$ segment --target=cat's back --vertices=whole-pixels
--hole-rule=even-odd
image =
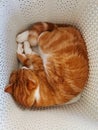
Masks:
[[[61,51],[63,52],[64,50],[64,53],[68,51],[69,50],[71,51],[72,49],[71,48],[75,47],[77,46],[85,51],[86,50],[85,43],[82,37],[80,31],[73,27],[60,27],[58,28],[57,28],[50,32],[48,31],[42,33],[39,38],[39,45],[41,50],[45,53],[52,53],[57,52],[57,53]],[[69,48],[70,47],[70,50]]]
[[[48,32],[48,31],[44,33],[40,36],[39,41],[40,50],[42,57],[45,70],[47,74],[48,80],[50,82],[56,86],[57,83],[57,87],[60,84],[66,86],[70,86],[71,90],[72,88],[74,89],[76,93],[80,92],[82,88],[83,88],[88,76],[88,62],[86,46],[81,34],[76,28],[72,27],[61,27],[56,29],[51,32]],[[69,87],[68,88],[69,90]]]

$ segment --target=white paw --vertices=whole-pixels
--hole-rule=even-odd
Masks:
[[[25,54],[30,54],[34,55],[36,54],[39,55],[37,53],[33,51],[31,47],[29,42],[27,41],[26,41],[22,44],[24,44],[24,50]]]
[[[17,34],[16,41],[21,43],[25,41],[27,41],[29,35],[29,31],[26,31],[22,33],[18,35]]]
[[[18,54],[22,54],[23,52],[23,45],[20,43],[18,43],[18,47],[17,52]]]
[[[25,41],[24,44],[24,50],[25,54],[32,54],[32,50],[30,46],[30,43],[27,41]]]

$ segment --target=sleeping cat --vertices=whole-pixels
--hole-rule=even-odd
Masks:
[[[80,33],[75,27],[67,26],[63,26],[63,27],[50,23],[36,23],[28,30],[18,35],[16,39],[18,44],[17,57],[20,62],[23,66],[19,69],[14,71],[10,76],[9,83],[5,89],[5,92],[7,92],[11,94],[16,101],[17,102],[26,107],[33,107],[31,106],[40,107],[44,107],[66,103],[70,101],[80,93],[83,89],[88,78],[88,62],[86,46],[84,41]],[[34,52],[31,47],[36,46],[38,45],[38,47],[39,53]]]

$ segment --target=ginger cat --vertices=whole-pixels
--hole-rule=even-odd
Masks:
[[[5,92],[7,92],[11,94],[16,101],[17,102],[26,107],[33,107],[31,106],[40,107],[44,107],[61,104],[66,103],[70,101],[80,93],[83,89],[88,78],[88,62],[86,46],[84,41],[79,31],[75,27],[67,26],[66,25],[62,27],[59,25],[54,24],[44,22],[46,23],[35,23],[31,28],[24,32],[18,35],[16,39],[18,44],[17,57],[20,62],[23,66],[19,69],[13,72],[12,73],[9,80],[9,83],[5,89]],[[39,54],[33,51],[31,47],[36,46],[38,45]]]

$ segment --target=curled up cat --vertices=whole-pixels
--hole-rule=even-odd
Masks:
[[[79,31],[79,30],[74,27],[70,26],[62,26],[50,23],[44,22],[36,23],[32,25],[32,27],[25,31],[17,35],[16,39],[18,47],[17,52],[17,57],[19,61],[22,65],[22,67],[12,72],[9,79],[9,84],[6,86],[5,91],[11,94],[15,100],[17,102],[22,105],[26,107],[33,107],[31,106],[40,107],[44,107],[63,104],[68,102],[80,94],[83,90],[88,78],[89,67],[88,66],[88,61],[86,45]],[[32,49],[34,46],[38,46],[38,49],[39,53],[33,51]]]

